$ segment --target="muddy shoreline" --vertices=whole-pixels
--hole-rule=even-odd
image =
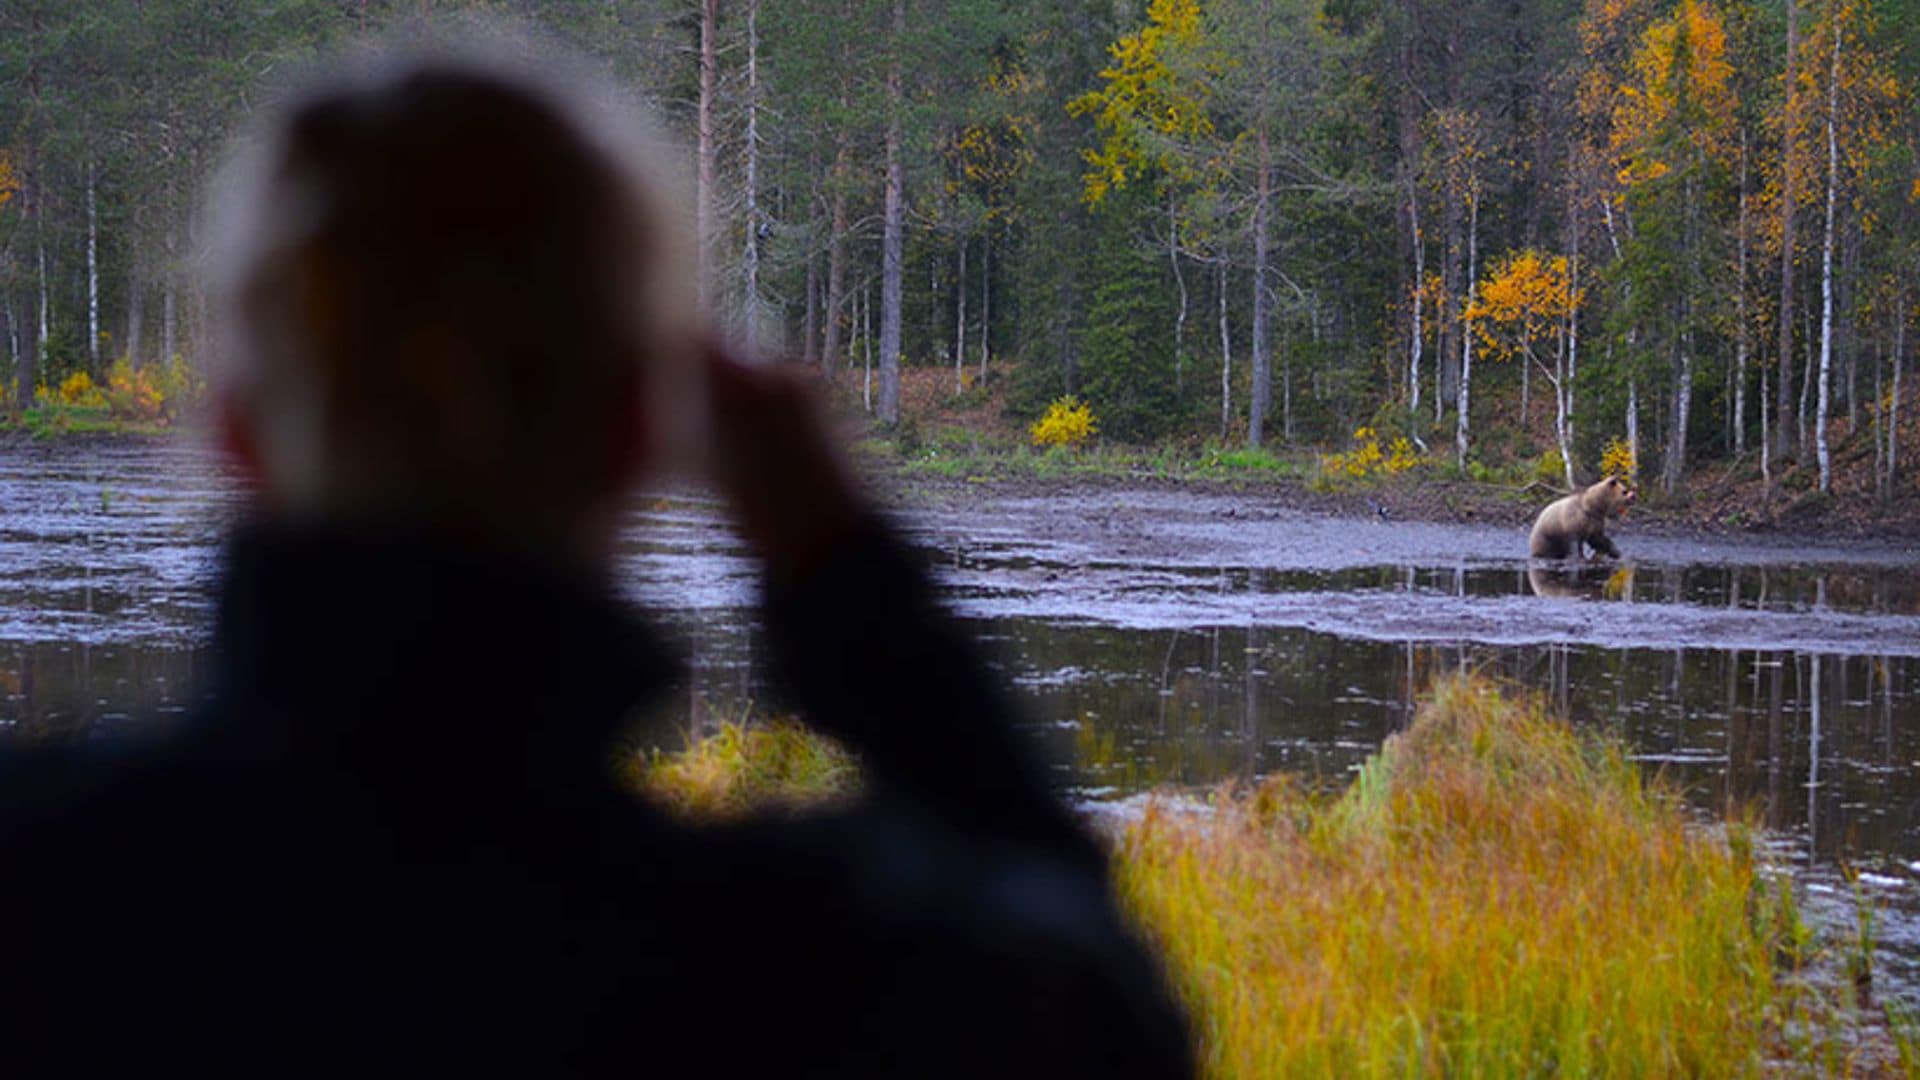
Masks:
[[[954,511],[987,501],[1112,496],[1144,491],[1239,501],[1252,514],[1275,511],[1368,523],[1410,523],[1510,528],[1522,537],[1515,556],[1525,558],[1524,538],[1539,510],[1561,493],[1543,486],[1523,491],[1464,481],[1423,481],[1332,492],[1316,491],[1297,481],[1168,477],[1146,472],[1126,475],[1089,474],[1055,478],[1012,476],[962,479],[923,475],[883,468],[867,470],[871,486],[882,502],[896,509],[936,508]],[[1865,553],[1920,561],[1920,522],[1900,517],[1865,522],[1790,514],[1774,520],[1735,525],[1701,512],[1696,506],[1670,504],[1639,505],[1609,532],[1619,540],[1639,536],[1706,548],[1716,541],[1733,541],[1740,546],[1799,551],[1828,548],[1841,540]]]

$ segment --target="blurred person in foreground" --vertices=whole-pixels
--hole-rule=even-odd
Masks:
[[[230,538],[220,587],[211,704],[190,722],[148,739],[9,753],[0,763],[0,859],[6,870],[1,1059],[53,1058],[67,1071],[194,1062],[277,1073],[352,1069],[614,1071],[629,1075],[1180,1076],[1190,1072],[1185,1029],[1154,967],[1110,901],[1104,852],[1048,791],[1042,769],[1012,729],[1008,699],[932,596],[926,575],[855,490],[797,383],[700,346],[684,295],[691,275],[663,184],[593,94],[499,55],[440,53],[388,57],[339,72],[277,109],[220,186],[215,281],[230,339],[217,380],[228,449],[255,486],[249,521]],[[778,690],[808,721],[859,752],[869,785],[858,806],[796,819],[697,828],[668,820],[630,796],[615,777],[616,733],[675,676],[670,654],[611,587],[617,510],[636,482],[659,473],[666,423],[707,401],[713,479],[765,567],[763,612]]]

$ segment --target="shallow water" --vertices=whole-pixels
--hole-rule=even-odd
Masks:
[[[1528,565],[1522,530],[1327,518],[1291,512],[1253,495],[1199,495],[1157,490],[1030,497],[945,488],[904,496],[903,522],[930,552],[945,592],[1015,685],[1034,731],[1064,762],[1060,780],[1085,801],[1111,800],[1161,784],[1201,785],[1285,769],[1336,784],[1409,717],[1417,691],[1440,672],[1477,669],[1546,691],[1579,722],[1620,733],[1648,767],[1674,777],[1705,812],[1736,806],[1760,820],[1818,908],[1845,915],[1841,866],[1851,867],[1882,908],[1882,991],[1920,990],[1920,546],[1642,535],[1630,521],[1616,531],[1628,561],[1589,572]],[[14,446],[0,452],[0,723],[26,739],[97,731],[189,705],[204,646],[219,529],[235,503],[234,483],[190,446],[105,445]],[[759,708],[750,563],[708,500],[681,496],[636,498],[619,556],[622,587],[679,633],[693,672],[665,718],[675,728]]]

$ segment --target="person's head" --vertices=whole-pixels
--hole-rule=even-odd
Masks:
[[[338,69],[270,111],[228,168],[214,198],[214,280],[224,334],[215,380],[229,445],[257,480],[269,513],[402,522],[526,545],[578,548],[604,540],[606,512],[644,463],[655,413],[642,402],[676,391],[658,378],[682,364],[691,335],[691,278],[658,145],[624,128],[609,98],[506,55],[468,50],[389,54]]]

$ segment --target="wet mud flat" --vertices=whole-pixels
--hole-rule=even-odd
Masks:
[[[1324,513],[1281,492],[1186,490],[1160,485],[1029,485],[916,485],[896,491],[888,504],[927,555],[947,597],[1013,684],[1035,736],[1063,763],[1059,782],[1084,803],[1116,803],[1158,786],[1192,789],[1284,771],[1336,785],[1404,723],[1434,676],[1466,667],[1548,695],[1575,720],[1619,735],[1647,767],[1679,782],[1707,820],[1732,808],[1763,824],[1775,853],[1838,925],[1850,921],[1846,866],[1881,907],[1882,986],[1920,989],[1920,540],[1834,540],[1817,535],[1719,536],[1627,521],[1611,530],[1626,557],[1617,564],[1546,566],[1525,559],[1525,523],[1461,524]],[[233,478],[189,444],[128,442],[0,448],[0,738],[66,737],[189,707],[205,653],[219,538],[238,504]],[[686,685],[664,705],[661,732],[778,708],[760,681],[751,561],[709,497],[668,492],[633,499],[617,560],[618,585],[676,632],[690,663]]]

